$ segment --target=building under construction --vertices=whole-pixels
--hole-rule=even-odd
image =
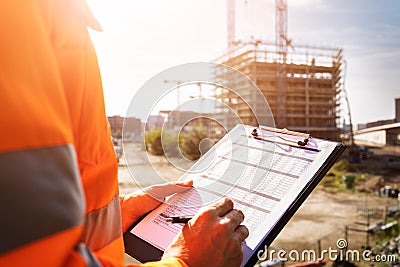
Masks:
[[[342,50],[333,48],[304,46],[296,46],[291,48],[293,52],[288,53],[282,58],[282,53],[278,52],[274,44],[256,43],[238,46],[215,61],[231,67],[247,75],[260,89],[268,102],[274,118],[276,127],[310,133],[312,136],[334,140],[338,139],[340,134],[338,126],[339,112],[339,95],[342,84]],[[221,102],[228,106],[238,114],[243,123],[253,125],[257,124],[252,111],[260,105],[265,105],[265,101],[261,99],[256,99],[249,97],[250,101],[245,101],[230,91],[217,91],[216,98]],[[241,95],[251,94],[246,85],[242,85],[236,81],[234,75],[220,74],[221,82],[225,86],[233,89]]]
[[[340,95],[344,88],[343,72],[344,68],[342,54],[342,49],[329,47],[302,45],[294,45],[287,36],[287,5],[286,0],[276,0],[275,42],[271,43],[256,41],[245,43],[237,42],[235,38],[235,0],[227,0],[228,36],[228,52],[214,61],[229,66],[245,74],[257,85],[268,102],[274,118],[276,127],[309,133],[313,136],[333,140],[339,139],[340,131],[338,127],[340,116]],[[257,114],[257,122],[252,111],[259,109],[260,105],[265,105],[265,100],[247,95],[253,93],[248,84],[244,84],[233,72],[217,71],[217,75],[224,87],[231,88],[242,96],[248,96],[245,100],[231,92],[216,87],[216,98],[222,103],[220,114],[227,114],[223,110],[227,106],[238,114],[243,123],[254,125],[260,124],[260,114]],[[261,124],[264,116],[270,116],[270,114],[261,114]],[[229,129],[229,120],[226,125]]]

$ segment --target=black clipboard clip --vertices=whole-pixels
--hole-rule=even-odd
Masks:
[[[265,128],[267,129],[260,128],[262,130],[272,131],[276,133],[280,133],[292,135],[297,136],[304,137],[304,138],[303,142],[302,140],[296,141],[287,139],[280,136],[276,136],[279,138],[283,140],[288,143],[284,143],[276,142],[277,143],[297,148],[304,149],[316,152],[320,152],[320,150],[315,148],[307,147],[307,145],[311,138],[312,138],[310,134],[299,133],[285,130],[286,129],[281,129]],[[252,132],[251,131],[251,136],[255,139],[263,141],[272,142],[274,142],[273,141],[266,139],[261,135],[259,134],[258,129],[258,128],[254,128]],[[295,143],[296,145],[291,144],[291,143]]]

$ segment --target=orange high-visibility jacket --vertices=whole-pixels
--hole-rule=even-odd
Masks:
[[[0,194],[0,267],[21,266],[122,266],[124,254],[121,226],[120,200],[118,195],[117,164],[110,137],[109,129],[105,114],[101,80],[95,53],[88,35],[87,26],[98,28],[97,22],[91,14],[86,3],[81,0],[15,0],[0,2]],[[171,258],[159,262],[149,263],[144,266],[186,266],[181,259]]]

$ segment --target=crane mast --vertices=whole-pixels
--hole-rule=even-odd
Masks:
[[[290,43],[287,37],[287,4],[286,0],[276,0],[275,27],[275,39],[277,52],[278,56],[277,83],[277,90],[278,106],[277,110],[276,123],[278,127],[286,127],[286,101],[287,79],[286,69],[287,47]]]
[[[235,0],[227,0],[227,37],[228,49],[232,48],[234,44],[235,40]]]
[[[276,21],[275,22],[275,34],[276,48],[277,46],[279,52],[286,53],[287,53],[288,38],[287,37],[287,1],[285,0],[276,0],[275,17]]]

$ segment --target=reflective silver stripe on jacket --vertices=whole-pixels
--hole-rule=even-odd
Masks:
[[[85,224],[83,237],[82,241],[86,244],[90,250],[96,251],[102,248],[110,243],[122,235],[121,223],[120,204],[119,196],[117,195],[112,199],[108,205],[101,208],[101,209],[93,211],[87,214]]]
[[[87,267],[101,267],[101,265],[97,259],[95,258],[91,252],[84,244],[80,243],[76,248],[76,249],[83,258],[85,262]]]
[[[0,153],[0,212],[1,216],[0,225],[0,254],[23,245],[66,229],[83,224],[84,214],[84,199],[73,145],[60,145],[55,146]]]

